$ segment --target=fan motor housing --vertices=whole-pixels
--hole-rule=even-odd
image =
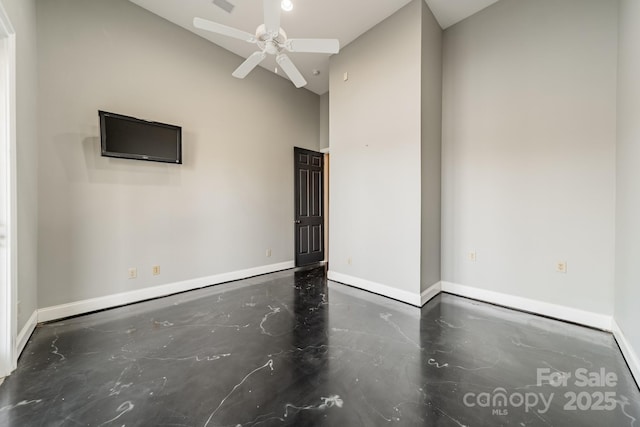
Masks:
[[[272,37],[272,35],[267,32],[264,23],[257,28],[256,32],[256,36],[257,44],[261,50],[269,54],[275,55],[281,52],[284,48],[287,38],[285,31],[281,27],[277,37]]]

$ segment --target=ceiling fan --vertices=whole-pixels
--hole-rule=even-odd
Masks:
[[[323,53],[334,54],[339,52],[339,39],[288,39],[285,32],[280,26],[280,0],[263,0],[264,14],[264,24],[257,27],[255,35],[250,33],[218,23],[196,17],[193,21],[194,27],[204,30],[245,41],[256,45],[261,49],[252,54],[231,74],[235,77],[241,79],[245,77],[266,58],[267,54],[276,55],[276,62],[287,75],[297,88],[304,87],[307,83],[303,76],[285,52]]]

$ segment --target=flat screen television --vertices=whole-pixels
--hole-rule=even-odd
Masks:
[[[101,136],[101,156],[182,164],[181,136],[181,127],[173,125],[148,121],[109,112],[99,111]]]

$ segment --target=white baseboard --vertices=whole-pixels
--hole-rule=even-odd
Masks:
[[[626,338],[623,332],[614,318],[612,322],[612,327],[614,336],[631,371],[637,385],[640,386],[640,359]]]
[[[420,296],[421,298],[421,306],[425,305],[427,302],[439,294],[442,290],[442,286],[441,282],[437,282],[422,292]]]
[[[160,297],[222,283],[293,268],[296,266],[294,260],[285,262],[257,267],[172,283],[121,293],[83,300],[55,306],[38,309],[37,322],[43,322],[50,321],[114,307]]]
[[[425,290],[419,295],[375,282],[329,270],[328,279],[420,307],[441,292],[445,292],[511,308],[613,332],[616,339],[637,383],[640,384],[640,359],[626,339],[622,330],[611,316],[586,311],[564,306],[444,281],[436,283]],[[44,322],[164,296],[208,286],[288,269],[296,267],[293,260],[281,263],[274,264],[183,281],[127,292],[79,301],[35,310],[17,336],[17,354],[21,354],[38,322]]]
[[[612,316],[591,312],[556,304],[511,295],[507,294],[444,281],[436,283],[423,291],[420,295],[394,288],[389,286],[364,279],[329,270],[328,279],[345,284],[420,307],[441,292],[445,292],[511,308],[599,329],[612,332]]]
[[[449,282],[439,282],[431,286],[418,295],[382,284],[364,279],[329,270],[328,279],[401,301],[416,306],[421,307],[441,292],[445,292],[519,310],[608,331],[612,331],[612,317],[607,315],[582,310],[569,307],[478,288]]]
[[[386,285],[360,278],[329,270],[327,274],[328,279],[334,281],[348,285],[371,292],[416,306],[421,307],[421,295],[402,290]]]
[[[612,331],[612,316],[591,312],[560,305],[545,302],[478,288],[442,281],[442,291],[458,295],[511,308],[583,325],[607,331]]]
[[[19,333],[16,339],[16,351],[17,357],[21,357],[20,356],[37,325],[38,315],[38,311],[34,309],[34,311],[29,318]]]

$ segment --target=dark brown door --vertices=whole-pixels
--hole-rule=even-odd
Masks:
[[[324,161],[322,153],[295,147],[294,152],[295,186],[295,213],[294,217],[295,227],[295,258],[296,266],[303,266],[324,260],[323,178]]]

